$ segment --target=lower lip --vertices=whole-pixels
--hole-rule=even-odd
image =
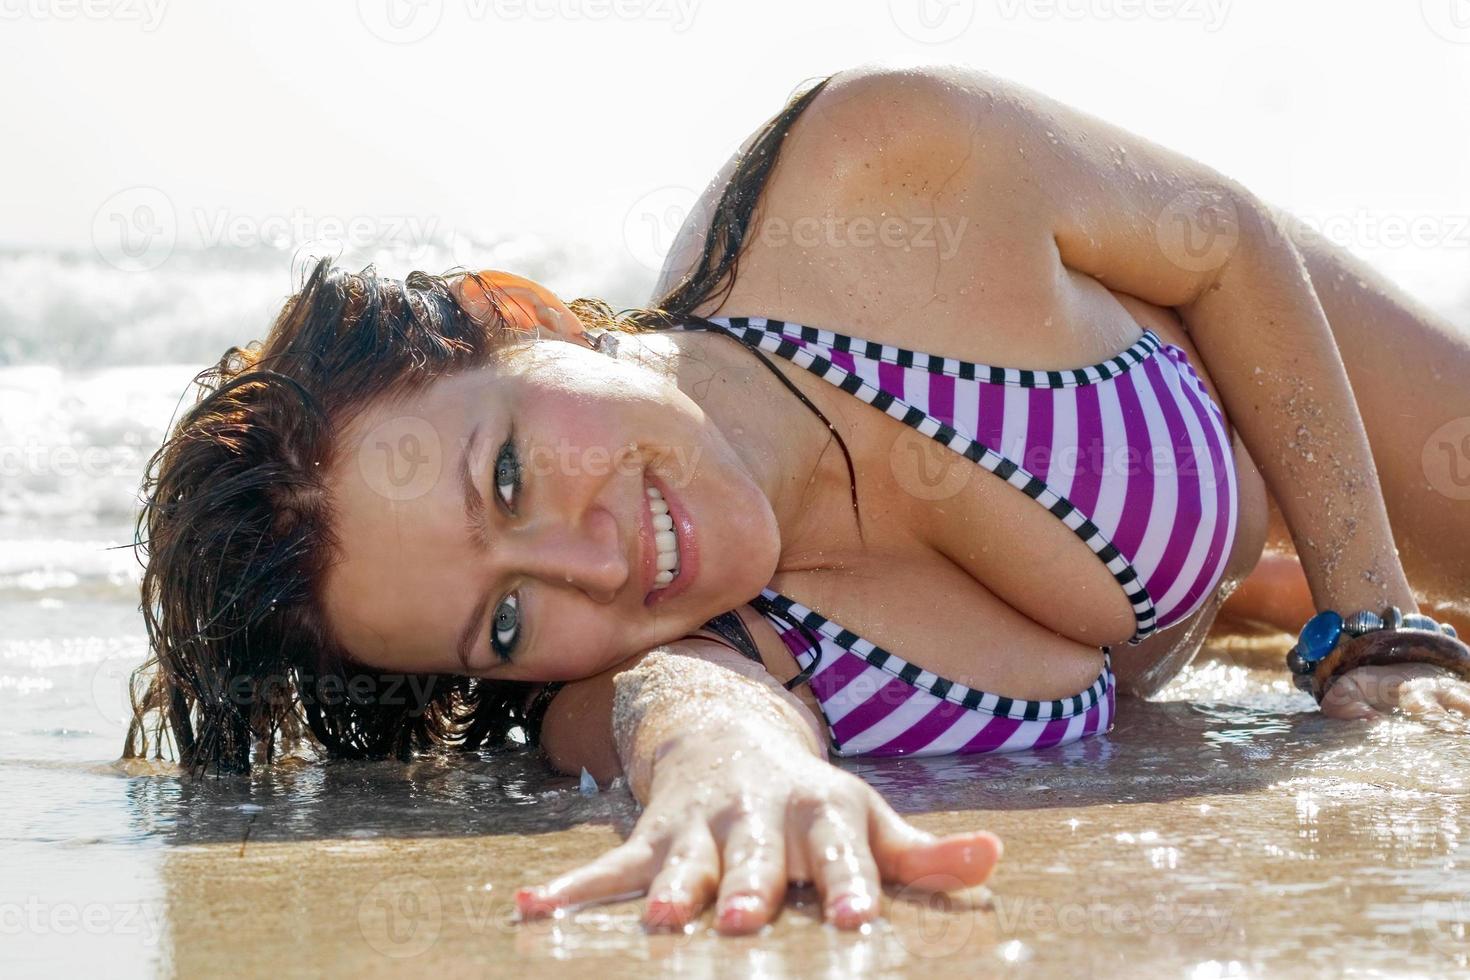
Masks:
[[[646,481],[660,491],[668,508],[671,519],[677,529],[677,538],[679,573],[667,587],[651,591],[645,601],[645,606],[652,607],[677,597],[691,586],[697,575],[700,567],[698,545],[694,524],[688,512],[679,499],[671,493],[666,484],[649,474],[645,474]]]

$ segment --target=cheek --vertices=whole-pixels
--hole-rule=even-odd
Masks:
[[[535,650],[529,661],[530,672],[539,680],[567,680],[584,678],[599,673],[637,652],[629,648],[637,643],[634,629],[607,610],[562,594],[548,596],[530,612],[541,620],[536,624]]]
[[[675,439],[678,427],[671,413],[637,391],[599,392],[556,388],[526,392],[517,424],[530,440],[531,465],[539,472],[567,475],[605,474],[625,466],[635,473],[639,464],[632,451],[638,447],[651,452]]]
[[[588,445],[602,445],[615,444],[636,415],[629,406],[614,399],[599,398],[584,394],[568,394],[560,392],[548,392],[535,404],[535,416],[538,426],[559,437]]]

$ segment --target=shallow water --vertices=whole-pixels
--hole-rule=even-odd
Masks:
[[[1063,748],[1004,756],[847,763],[922,827],[939,832],[985,827],[1003,836],[1007,855],[987,888],[945,897],[889,888],[882,921],[860,935],[823,927],[813,892],[799,889],[775,926],[754,939],[719,939],[704,920],[688,934],[648,935],[638,924],[640,902],[622,902],[531,925],[511,922],[513,889],[564,870],[618,842],[637,814],[620,784],[591,796],[525,757],[432,759],[405,764],[294,764],[248,778],[187,782],[166,766],[116,762],[124,727],[124,678],[144,654],[134,564],[124,545],[140,447],[155,443],[187,370],[152,368],[115,376],[107,406],[86,403],[81,383],[40,381],[34,369],[0,370],[0,408],[23,409],[48,446],[109,448],[110,468],[65,473],[54,450],[0,492],[0,883],[0,974],[20,976],[105,970],[108,975],[431,971],[446,976],[533,972],[675,973],[690,976],[1049,972],[1110,975],[1126,970],[1195,977],[1361,973],[1409,975],[1470,970],[1470,852],[1466,840],[1470,741],[1429,732],[1410,722],[1331,723],[1276,670],[1252,665],[1280,662],[1279,638],[1215,648],[1215,658],[1187,671],[1153,703],[1123,701],[1112,733]]]

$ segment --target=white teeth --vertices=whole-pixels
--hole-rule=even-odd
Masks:
[[[649,485],[646,489],[646,497],[655,531],[656,565],[658,572],[654,580],[654,589],[659,590],[671,583],[678,574],[678,550],[677,537],[666,503],[657,487]]]

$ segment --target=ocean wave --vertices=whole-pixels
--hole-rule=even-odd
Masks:
[[[161,442],[182,396],[186,395],[197,368],[191,364],[76,370],[38,366],[0,368],[0,528],[14,528],[29,535],[44,527],[82,528],[128,524],[138,509],[138,492],[147,460]],[[13,544],[7,543],[6,555],[18,554]],[[0,558],[0,575],[9,563]]]
[[[299,284],[303,270],[316,255],[335,254],[339,265],[356,271],[371,263],[384,275],[402,276],[416,269],[444,274],[458,268],[502,268],[541,281],[565,297],[598,296],[617,307],[643,304],[651,287],[651,274],[627,255],[585,243],[548,244],[529,236],[500,242],[461,237],[405,248],[337,252],[333,246],[301,246],[293,251],[262,244],[249,247],[217,246],[195,250],[175,249],[160,266],[144,271],[123,270],[94,252],[47,249],[0,250],[0,365],[42,364],[83,367],[214,361],[229,347],[263,337],[283,303]]]

